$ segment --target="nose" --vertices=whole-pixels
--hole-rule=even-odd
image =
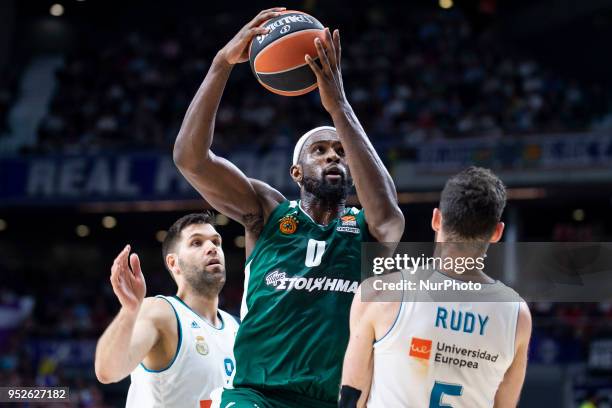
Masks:
[[[334,149],[329,149],[329,153],[328,153],[326,158],[326,162],[331,163],[333,162],[338,163],[340,162],[340,157]]]
[[[217,246],[211,241],[207,241],[206,251],[205,249],[206,256],[207,255],[216,255],[217,253]]]

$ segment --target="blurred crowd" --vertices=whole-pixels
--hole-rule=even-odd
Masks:
[[[81,408],[101,408],[123,405],[129,380],[113,385],[103,386],[96,380],[93,369],[95,346],[98,339],[117,313],[120,306],[105,275],[100,277],[95,269],[79,276],[51,261],[51,269],[56,268],[57,273],[46,273],[36,285],[28,284],[29,278],[34,271],[25,271],[22,277],[9,278],[8,286],[14,289],[0,289],[0,382],[1,386],[46,387],[70,387],[70,404],[60,405]],[[223,291],[219,306],[233,315],[238,316],[241,296],[241,283],[231,281]],[[174,294],[172,285],[168,285],[169,276],[165,270],[150,271],[147,274],[148,295]],[[84,280],[95,283],[87,285]]]
[[[18,78],[15,70],[8,68],[0,71],[0,137],[4,134],[8,133],[10,130],[8,122],[8,114],[17,94],[17,88]]]
[[[534,338],[530,352],[533,358],[539,362],[547,363],[562,362],[575,362],[588,360],[589,346],[591,340],[603,337],[610,338],[612,334],[612,302],[586,303],[571,303],[531,302],[530,309],[534,323]]]
[[[344,82],[349,99],[370,136],[381,143],[412,145],[429,139],[480,136],[497,137],[508,134],[566,132],[587,130],[599,125],[610,106],[604,90],[596,84],[584,84],[561,76],[554,70],[503,46],[500,40],[489,34],[475,33],[460,12],[442,11],[416,15],[403,15],[390,9],[374,8],[362,16],[321,12],[318,18],[342,29]],[[39,125],[38,152],[107,150],[117,148],[170,149],[188,105],[217,51],[240,28],[235,15],[220,14],[204,23],[188,21],[162,34],[147,30],[135,31],[117,38],[89,39],[77,50],[66,57],[65,64],[57,73],[57,87],[47,115]],[[235,68],[218,112],[215,148],[222,151],[241,148],[264,149],[287,142],[306,130],[330,120],[321,107],[317,92],[295,98],[280,97],[269,93],[257,83],[247,64]]]
[[[42,296],[19,295],[15,292],[4,290],[0,293],[0,314],[11,319],[4,319],[0,327],[0,385],[8,387],[69,387],[70,401],[64,404],[52,403],[41,403],[36,406],[58,407],[101,408],[115,406],[106,403],[103,392],[93,375],[93,352],[96,338],[110,321],[111,317],[108,309],[111,304],[102,295],[88,296],[82,285],[64,286],[61,290],[44,292]]]

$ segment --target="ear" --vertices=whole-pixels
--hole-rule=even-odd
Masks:
[[[303,177],[302,168],[300,164],[295,164],[290,167],[290,175],[294,182],[301,186],[301,184]]]
[[[176,279],[176,275],[180,274],[180,269],[178,265],[178,259],[176,254],[174,253],[169,253],[166,257],[165,261],[168,268]]]
[[[431,221],[431,226],[433,230],[437,233],[440,231],[442,224],[442,216],[441,212],[438,208],[434,208]]]
[[[505,226],[506,225],[502,222],[498,222],[495,228],[495,230],[491,237],[489,242],[492,243],[497,243],[501,238],[502,237]]]

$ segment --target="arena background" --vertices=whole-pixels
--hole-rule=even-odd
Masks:
[[[150,294],[172,294],[175,286],[163,267],[159,240],[177,217],[207,207],[176,171],[171,156],[173,142],[189,102],[205,74],[214,55],[258,10],[278,5],[310,12],[326,25],[342,31],[344,80],[349,100],[394,177],[406,220],[405,241],[431,241],[430,216],[446,176],[473,163],[492,168],[509,186],[506,241],[612,241],[612,108],[611,79],[612,1],[442,0],[351,2],[304,0],[274,4],[257,1],[201,2],[1,0],[0,9],[0,385],[52,385],[71,386],[74,407],[122,406],[130,380],[104,387],[95,380],[93,368],[94,343],[119,308],[107,278],[114,256],[128,242],[140,254]],[[532,302],[534,329],[521,407],[609,407],[612,394],[612,303],[558,303]],[[315,125],[330,124],[315,92],[299,98],[280,97],[263,90],[245,64],[234,68],[218,114],[214,149],[232,160],[250,176],[266,180],[292,198],[298,193],[288,177],[290,151],[298,136]],[[243,232],[239,224],[217,217],[226,252],[228,281],[222,293],[221,307],[237,315],[242,291]]]

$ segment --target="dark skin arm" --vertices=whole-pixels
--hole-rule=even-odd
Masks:
[[[321,67],[317,65],[311,57],[307,55],[305,59],[316,76],[322,103],[332,119],[345,152],[348,165],[355,184],[358,198],[364,209],[368,222],[369,233],[380,242],[398,242],[401,238],[404,228],[404,217],[397,203],[397,193],[392,179],[359,122],[348,101],[344,92],[340,65],[341,57],[341,51],[339,30],[335,30],[333,37],[329,29],[325,29],[326,40],[323,42],[315,38],[315,42]]]
[[[280,193],[265,183],[248,179],[243,172],[227,160],[214,154],[210,149],[213,139],[217,110],[227,81],[234,65],[248,60],[248,48],[253,36],[265,34],[269,31],[259,25],[263,22],[278,15],[284,8],[277,7],[263,11],[241,29],[231,41],[216,55],[204,80],[190,104],[175,142],[173,154],[174,161],[180,171],[190,183],[207,201],[213,208],[245,226],[247,257],[254,245],[269,214],[284,198]]]

